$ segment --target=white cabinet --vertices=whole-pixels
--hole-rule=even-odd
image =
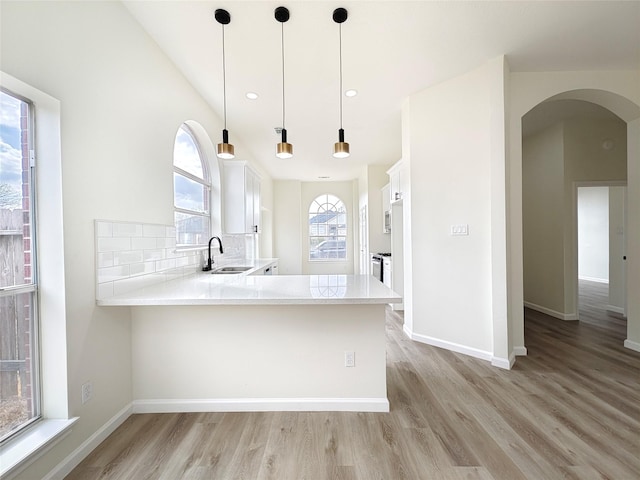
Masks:
[[[382,221],[383,229],[383,233],[390,233],[391,229],[391,219],[390,188],[391,188],[390,184],[386,184],[381,190],[382,202],[382,212],[383,216]]]
[[[278,264],[279,263],[275,262],[273,263],[268,265],[252,273],[251,272],[251,276],[270,275],[278,275]]]
[[[249,233],[258,233],[260,229],[260,177],[245,161],[225,161],[223,165],[224,171],[223,175],[224,181],[223,187],[224,195],[224,232],[228,234]]]
[[[392,203],[403,200],[403,167],[402,160],[400,160],[390,168],[387,172],[390,178],[390,202]]]
[[[387,287],[392,288],[392,261],[391,257],[383,257],[383,282]]]

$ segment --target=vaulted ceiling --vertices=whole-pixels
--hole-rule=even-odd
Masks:
[[[210,105],[223,117],[222,28],[212,17],[216,8],[226,8],[232,20],[225,28],[227,91],[227,122],[231,143],[236,143],[236,158],[254,158],[275,178],[314,181],[323,176],[335,181],[356,178],[364,164],[391,164],[401,157],[401,108],[403,100],[414,93],[472,69],[504,53],[512,71],[640,69],[640,1],[569,1],[565,2],[523,1],[500,2],[414,1],[217,1],[124,1],[125,6]],[[348,159],[334,159],[331,154],[339,126],[339,28],[332,18],[333,10],[339,6],[348,9],[348,20],[342,24],[343,89],[357,89],[357,97],[343,97],[343,123],[352,154]],[[283,5],[290,10],[290,20],[284,24],[286,123],[289,142],[294,145],[294,157],[285,161],[274,156],[278,136],[273,128],[282,126],[282,103],[281,24],[274,19],[274,8]],[[221,142],[220,132],[211,132],[213,143]],[[255,101],[246,98],[247,91],[260,95]]]

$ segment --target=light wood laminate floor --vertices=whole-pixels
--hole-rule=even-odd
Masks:
[[[519,358],[511,372],[496,368],[483,361],[411,341],[402,334],[402,318],[389,310],[387,316],[388,350],[387,371],[391,413],[206,413],[133,415],[95,450],[65,479],[135,479],[272,479],[276,480],[371,479],[456,479],[507,480],[587,479],[637,480],[640,476],[640,354],[623,348],[626,331],[625,321],[604,313],[602,285],[581,285],[581,315],[586,321],[566,322],[526,309],[525,331],[528,356]]]

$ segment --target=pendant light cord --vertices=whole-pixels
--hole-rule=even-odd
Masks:
[[[282,128],[285,129],[285,73],[284,38],[284,22],[281,22],[281,45],[282,67],[282,97],[283,101],[282,110]]]
[[[340,84],[339,88],[340,88],[339,96],[340,100],[339,104],[340,106],[340,129],[344,128],[343,127],[343,113],[342,84],[342,29],[342,25],[340,22],[339,27],[339,60]]]
[[[222,28],[222,50],[223,72],[223,107],[224,125],[224,129],[227,130],[226,115],[226,67],[225,44],[225,36],[224,29],[225,27],[223,23]]]

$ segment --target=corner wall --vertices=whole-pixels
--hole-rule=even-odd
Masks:
[[[412,270],[410,274],[411,288],[405,291],[405,317],[409,313],[410,336],[414,339],[489,360],[509,368],[509,353],[506,314],[506,231],[505,192],[504,72],[507,67],[502,56],[472,71],[413,95],[403,105],[403,160],[409,164],[410,174],[409,228]],[[452,225],[468,225],[468,235],[451,236]]]

